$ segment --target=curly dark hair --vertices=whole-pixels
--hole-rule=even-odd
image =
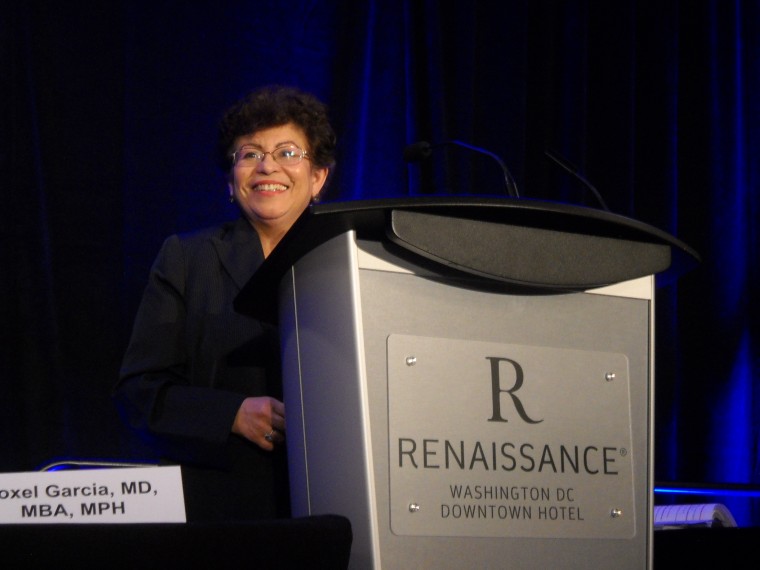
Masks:
[[[218,126],[217,159],[219,167],[227,173],[230,169],[234,142],[238,137],[252,134],[260,130],[292,123],[302,129],[307,138],[311,160],[313,166],[332,168],[335,162],[336,135],[329,121],[326,105],[310,94],[293,87],[273,85],[258,88],[234,104],[224,114]]]

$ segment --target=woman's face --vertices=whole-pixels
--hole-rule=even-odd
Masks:
[[[318,195],[327,178],[328,169],[314,167],[309,159],[305,158],[295,165],[284,166],[275,161],[272,154],[265,154],[262,160],[251,166],[237,165],[233,166],[229,184],[230,196],[234,198],[248,220],[259,230],[287,231],[306,208],[312,199]],[[306,136],[301,129],[293,124],[288,124],[261,130],[250,135],[239,137],[235,142],[235,150],[244,145],[251,145],[257,151],[270,153],[281,147],[293,145],[310,152]]]

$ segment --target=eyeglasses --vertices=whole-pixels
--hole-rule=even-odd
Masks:
[[[283,166],[293,166],[299,163],[305,158],[310,159],[308,152],[295,145],[286,145],[269,152],[264,152],[257,148],[251,145],[243,145],[232,154],[232,161],[234,166],[255,166],[264,160],[265,155],[270,154],[277,163]]]

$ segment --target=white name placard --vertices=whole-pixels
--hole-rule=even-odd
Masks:
[[[43,472],[0,473],[0,524],[123,523],[169,523],[186,522],[184,499],[180,466],[160,467],[95,469]]]

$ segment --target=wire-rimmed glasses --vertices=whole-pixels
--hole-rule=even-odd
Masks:
[[[265,152],[258,148],[252,145],[243,145],[232,154],[232,158],[233,166],[247,166],[252,167],[257,165],[264,160],[264,158],[268,153],[279,164],[283,166],[294,166],[298,164],[305,158],[309,158],[308,152],[295,145],[292,144],[278,147],[272,151]]]

